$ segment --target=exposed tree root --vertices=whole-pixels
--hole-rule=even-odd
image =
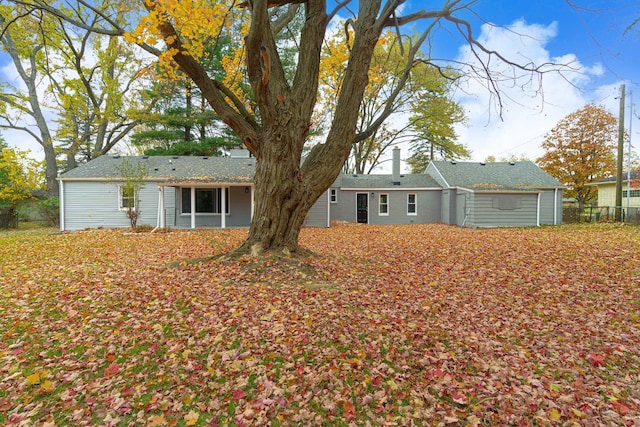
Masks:
[[[262,251],[242,246],[232,252],[170,263],[165,266],[169,268],[177,268],[186,264],[195,265],[209,262],[216,266],[223,264],[232,267],[238,272],[226,282],[230,285],[247,284],[273,285],[296,284],[315,289],[322,288],[333,288],[334,284],[326,274],[317,270],[313,264],[315,258],[320,256],[307,249],[298,248],[293,254],[286,250]]]

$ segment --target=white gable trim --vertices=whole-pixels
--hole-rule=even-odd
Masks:
[[[433,162],[431,162],[429,166],[432,166],[435,171],[440,177],[445,184],[447,189],[452,187],[450,185],[441,173]],[[428,171],[428,166],[427,169]]]

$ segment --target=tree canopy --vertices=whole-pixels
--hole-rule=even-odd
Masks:
[[[138,123],[130,117],[129,109],[143,110],[153,105],[154,100],[140,96],[141,85],[144,80],[141,72],[146,60],[139,55],[141,49],[131,45],[115,34],[101,34],[67,22],[54,15],[34,9],[33,5],[17,2],[13,5],[0,5],[0,44],[10,57],[19,77],[20,84],[5,83],[0,89],[0,98],[3,102],[0,111],[0,127],[13,129],[26,133],[42,146],[46,164],[47,190],[50,195],[57,195],[58,155],[65,156],[63,169],[73,169],[79,161],[86,161],[106,153],[125,137]],[[122,22],[124,9],[106,11],[107,6],[96,1],[91,8],[78,7],[73,11],[75,18],[89,26],[98,25],[107,19],[113,22]]]
[[[0,140],[0,206],[5,205],[14,206],[19,203],[32,197],[32,190],[41,190],[43,186],[42,177],[39,170],[40,166],[39,162],[29,157],[27,151],[12,149]]]
[[[615,150],[617,146],[617,119],[602,106],[588,104],[562,119],[545,137],[542,147],[546,153],[536,161],[543,169],[568,187],[567,196],[575,198],[580,205],[594,201],[598,190],[593,186],[587,186],[588,183],[608,177],[615,174]]]

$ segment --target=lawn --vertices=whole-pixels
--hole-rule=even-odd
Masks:
[[[188,425],[429,425],[475,426],[496,425],[640,425],[640,227],[609,225],[477,230],[441,225],[375,226],[340,225],[329,229],[303,229],[301,244],[317,253],[306,260],[317,271],[291,269],[289,264],[271,260],[259,264],[248,258],[191,263],[183,262],[234,249],[246,235],[246,229],[206,230],[132,234],[119,230],[92,230],[54,235],[51,229],[0,232],[0,425]]]

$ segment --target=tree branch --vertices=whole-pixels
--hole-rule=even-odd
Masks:
[[[289,4],[289,6],[284,14],[280,15],[276,20],[271,23],[271,29],[274,34],[279,34],[296,16],[300,7],[300,4]]]
[[[170,40],[167,44],[168,48],[176,52],[173,58],[183,72],[192,79],[200,89],[212,107],[220,116],[222,120],[242,138],[249,149],[255,153],[257,148],[251,141],[257,141],[256,134],[259,126],[240,101],[231,91],[219,82],[209,77],[206,71],[198,61],[186,52],[176,31],[169,22],[164,21],[157,26],[165,41]],[[221,93],[229,97],[235,109],[230,106],[220,94]],[[149,11],[153,11],[153,6],[147,6]]]

